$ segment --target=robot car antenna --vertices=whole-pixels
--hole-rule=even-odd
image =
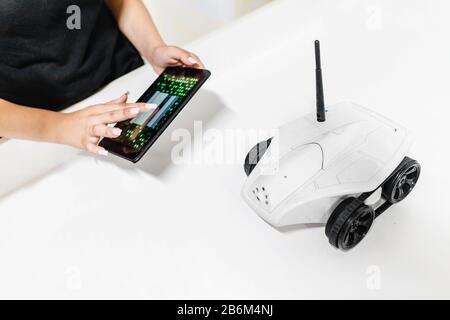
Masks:
[[[317,122],[326,122],[326,114],[324,96],[323,81],[321,65],[320,40],[315,40],[315,47],[316,69],[316,92],[317,114]]]

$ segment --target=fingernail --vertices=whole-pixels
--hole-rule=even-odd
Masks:
[[[151,110],[156,109],[157,106],[154,104],[145,104],[145,109],[147,110]]]
[[[192,57],[189,57],[188,60],[191,64],[196,64],[199,62],[197,60]]]
[[[109,153],[107,153],[109,152],[103,149],[99,149],[98,154],[102,156],[108,156]]]
[[[113,135],[117,137],[119,137],[121,135],[122,131],[122,130],[118,128],[114,128],[112,131]]]
[[[140,109],[138,108],[132,108],[130,111],[130,112],[132,115],[136,115],[140,113]]]

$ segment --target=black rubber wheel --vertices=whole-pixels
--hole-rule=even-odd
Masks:
[[[375,211],[370,206],[364,205],[355,211],[352,215],[347,221],[342,229],[338,239],[338,247],[342,250],[346,251],[354,248],[364,239],[371,228],[375,219]]]
[[[251,149],[247,156],[245,160],[244,169],[247,176],[251,176],[250,175],[266,152],[269,147],[271,143],[272,139],[269,139],[269,140],[258,143],[256,146]]]
[[[391,204],[395,204],[400,202],[404,200],[412,191],[416,185],[419,179],[421,171],[421,166],[417,161],[410,158],[406,157],[399,166],[394,175],[384,184],[383,189],[383,195]]]
[[[330,217],[326,226],[326,233],[331,245],[344,251],[347,251],[357,246],[365,237],[372,226],[375,219],[375,211],[371,207],[359,202],[354,202],[355,198],[350,197],[346,199],[339,204]]]

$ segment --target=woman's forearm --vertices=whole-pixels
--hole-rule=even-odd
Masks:
[[[157,48],[166,45],[160,34],[150,14],[141,0],[106,0],[106,3],[112,12],[116,19],[120,29],[139,51],[141,55],[148,59],[151,56],[153,51]]]
[[[14,104],[4,100],[0,99],[0,137],[30,140],[55,143],[60,143],[60,135],[58,129],[60,126],[64,115],[56,112],[26,107]]]
[[[141,0],[104,0],[115,17],[120,29],[124,34],[138,50],[142,56],[146,58],[157,74],[161,74],[167,67],[173,67],[180,66],[194,68],[205,68],[199,57],[193,53],[175,46],[167,46],[161,36],[150,14]]]
[[[91,152],[98,155],[106,156],[109,153],[103,148],[97,145],[102,138],[116,138],[120,136],[122,132],[119,128],[110,127],[116,123],[134,118],[141,113],[154,111],[155,106],[143,103],[127,103],[128,92],[119,98],[108,103],[90,106],[82,110],[69,113],[61,113],[27,107],[14,104],[4,100],[0,99],[0,137],[11,138],[63,144]]]

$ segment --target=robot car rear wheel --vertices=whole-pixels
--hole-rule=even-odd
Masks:
[[[383,194],[384,198],[392,204],[398,203],[404,200],[412,191],[416,185],[419,179],[421,171],[421,166],[417,161],[410,158],[406,157],[399,166],[394,175],[388,179],[388,180],[383,186]]]

